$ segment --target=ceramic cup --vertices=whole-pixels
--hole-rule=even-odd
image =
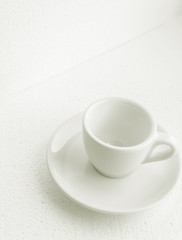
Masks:
[[[82,135],[83,133],[83,140],[86,152],[90,161],[99,172],[109,177],[122,177],[131,173],[142,163],[164,160],[171,158],[177,152],[177,145],[175,138],[166,133],[157,131],[157,124],[155,119],[147,109],[140,104],[130,100],[122,98],[107,98],[96,101],[87,108],[83,116],[83,120],[82,124],[83,128]],[[153,154],[159,145],[166,145],[169,147],[159,154]]]

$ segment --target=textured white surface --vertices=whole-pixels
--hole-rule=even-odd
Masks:
[[[73,66],[99,54],[134,37],[167,21],[172,17],[181,12],[182,0],[129,0],[131,1],[121,0],[60,0],[49,1],[33,0],[29,1],[19,0],[0,0],[0,68],[1,86],[3,86],[3,91],[7,88],[10,83],[12,87],[26,87],[67,69]]]
[[[135,214],[120,216],[113,216],[96,213],[79,206],[67,198],[54,183],[48,172],[46,162],[46,151],[48,142],[54,130],[66,119],[76,113],[84,110],[87,105],[95,99],[107,96],[121,96],[135,99],[143,103],[152,110],[161,125],[175,135],[180,143],[182,139],[182,130],[181,126],[182,118],[182,72],[181,68],[182,58],[182,16],[174,21],[165,25],[103,55],[69,70],[62,74],[25,88],[24,84],[20,85],[9,85],[4,94],[0,96],[0,147],[0,190],[0,217],[0,238],[4,240],[37,239],[107,239],[170,240],[182,240],[182,186],[181,182],[170,198],[163,204],[149,211]]]

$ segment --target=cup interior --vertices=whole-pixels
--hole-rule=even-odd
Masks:
[[[84,123],[86,128],[89,133],[100,141],[107,144],[118,147],[129,147],[134,146],[140,144],[146,140],[152,133],[154,131],[155,123],[148,111],[139,105],[133,102],[127,100],[115,99],[101,100],[90,106],[87,110],[84,117]]]

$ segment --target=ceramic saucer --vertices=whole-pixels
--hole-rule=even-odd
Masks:
[[[53,136],[48,147],[47,158],[49,170],[53,178],[58,185],[70,198],[83,206],[93,210],[106,213],[117,214],[136,212],[150,208],[168,196],[174,188],[180,175],[181,168],[180,157],[179,153],[174,157],[168,160],[152,163],[143,164],[132,174],[124,178],[109,178],[98,173],[88,160],[83,144],[81,132],[82,120],[82,114],[79,114],[66,121],[63,125],[60,126]],[[159,131],[164,131],[160,126]]]

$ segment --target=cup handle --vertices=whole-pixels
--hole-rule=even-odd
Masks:
[[[176,139],[172,136],[168,134],[165,132],[158,132],[158,134],[157,138],[153,144],[152,145],[146,157],[142,163],[146,163],[159,161],[166,160],[172,157],[176,154],[177,150],[177,144]],[[170,150],[162,152],[163,153],[153,154],[156,148],[161,145],[166,145],[170,147]]]

